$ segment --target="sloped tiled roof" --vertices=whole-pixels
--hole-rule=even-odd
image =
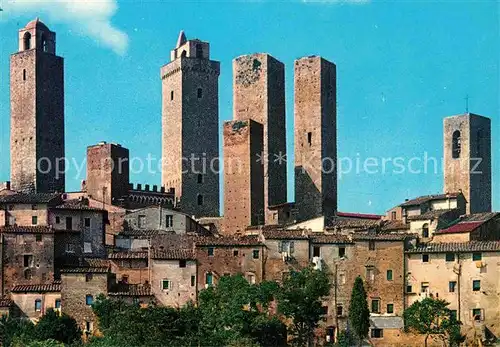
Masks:
[[[340,217],[348,218],[352,218],[367,219],[379,220],[383,217],[381,215],[371,214],[358,213],[344,212],[337,212],[337,216]]]
[[[71,200],[67,200],[62,204],[55,207],[55,209],[70,210],[82,210],[89,211],[102,212],[106,212],[105,210],[98,208],[92,207],[88,205],[88,200],[87,202],[78,200],[79,199],[75,199]]]
[[[0,227],[0,233],[5,233],[26,234],[30,233],[37,234],[49,234],[54,233],[55,230],[48,226],[7,226],[5,227]]]
[[[195,244],[198,246],[247,246],[260,245],[261,243],[257,235],[245,235],[238,237],[229,237],[225,236],[217,237],[200,237],[195,240]]]
[[[4,308],[12,306],[13,302],[13,301],[9,299],[3,298],[4,299],[0,299],[0,307]]]
[[[353,243],[352,239],[347,236],[348,235],[332,234],[323,234],[315,236],[314,234],[311,234],[311,239],[312,243],[321,244],[342,244]]]
[[[415,238],[417,235],[406,233],[379,233],[359,232],[355,232],[352,237],[356,241],[374,240],[379,241],[403,241],[407,239]]]
[[[193,260],[197,258],[192,250],[180,249],[158,249],[154,248],[153,250],[152,248],[152,258],[154,259],[167,260]]]
[[[456,209],[444,209],[442,210],[431,210],[419,215],[416,215],[408,216],[408,220],[428,220],[436,218],[438,218],[441,216],[453,211],[456,211]]]
[[[479,213],[466,215],[461,218],[460,222],[480,222],[487,221],[499,215],[499,213],[497,212],[487,212],[483,213]]]
[[[57,201],[57,199],[60,199],[60,194],[48,193],[31,193],[27,194],[23,193],[16,193],[18,194],[0,196],[0,203],[7,203],[30,204],[44,204],[49,203],[53,201]]]
[[[112,289],[108,294],[110,296],[152,296],[151,287],[148,285],[134,285],[128,284],[130,285],[121,285],[117,287]]]
[[[29,292],[37,292],[41,293],[44,292],[60,292],[61,290],[61,284],[59,283],[52,283],[50,284],[37,284],[21,285],[17,285],[12,288],[11,292],[17,293],[22,292],[26,293]]]
[[[483,224],[485,223],[483,222],[460,222],[456,224],[449,227],[435,232],[435,234],[457,233],[460,233],[471,232],[475,230]]]
[[[367,229],[371,228],[376,227],[380,224],[380,220],[368,219],[334,219],[330,225],[328,226],[327,230],[331,230],[336,228],[345,229]]]
[[[500,241],[468,241],[470,242],[456,243],[435,243],[423,244],[416,247],[412,249],[406,251],[406,253],[435,253],[458,252],[482,252],[495,251],[500,252]]]
[[[120,232],[119,235],[122,236],[128,236],[138,238],[149,238],[157,235],[166,234],[175,234],[175,232],[173,231],[157,230],[142,230],[136,229],[134,230],[125,230]]]
[[[265,238],[270,239],[308,239],[308,231],[299,229],[297,230],[293,229],[289,230],[279,229],[275,229],[277,230],[263,230],[262,233]]]
[[[148,252],[146,251],[124,251],[120,252],[115,252],[108,255],[109,260],[110,259],[144,259],[148,257]]]
[[[456,192],[453,193],[443,194],[421,196],[407,201],[399,205],[399,206],[403,207],[419,205],[431,201],[448,199],[449,198],[455,198],[457,197],[462,193]]]
[[[406,230],[410,229],[410,225],[398,220],[392,220],[384,222],[381,228],[382,231],[389,231]]]
[[[76,264],[72,266],[64,267],[66,268],[61,269],[61,272],[66,273],[107,273],[109,269],[109,261],[105,259],[95,258],[84,258],[80,264]]]

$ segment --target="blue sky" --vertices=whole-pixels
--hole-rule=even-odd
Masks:
[[[442,118],[465,112],[465,97],[469,94],[469,111],[492,118],[493,186],[493,207],[500,210],[499,56],[499,5],[495,2],[464,1],[435,3],[419,1],[406,2],[350,1],[288,2],[280,1],[236,2],[141,2],[105,0],[97,2],[19,1],[15,4],[0,0],[0,30],[2,37],[0,44],[0,181],[9,179],[9,55],[17,50],[17,30],[38,15],[57,35],[57,53],[65,58],[66,118],[66,155],[83,161],[87,146],[102,140],[120,143],[130,149],[132,156],[145,157],[149,153],[159,159],[161,155],[161,86],[159,68],[167,62],[180,30],[184,29],[189,39],[196,37],[210,42],[212,59],[221,61],[220,92],[220,121],[232,119],[232,59],[243,54],[258,52],[269,53],[286,64],[287,127],[289,187],[289,200],[293,200],[293,60],[302,56],[317,54],[336,63],[338,79],[338,155],[353,159],[404,157],[406,162],[413,157],[442,157]],[[395,174],[389,165],[385,173],[355,172],[343,175],[338,182],[339,210],[380,213],[409,197],[442,192],[442,172],[414,173]],[[132,182],[160,184],[160,174],[132,174]],[[77,190],[85,174],[77,177],[74,169],[67,174],[67,190]],[[415,164],[414,171],[423,170],[423,165]]]

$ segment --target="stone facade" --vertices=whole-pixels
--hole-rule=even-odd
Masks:
[[[24,192],[63,192],[65,187],[64,163],[64,75],[63,58],[56,56],[55,48],[55,33],[49,30],[43,23],[37,19],[30,22],[23,28],[19,30],[19,51],[11,56],[10,66],[11,122],[11,174],[12,188],[17,191]]]
[[[491,120],[485,117],[469,113],[464,115],[448,117],[444,119],[444,191],[449,192],[462,191],[468,204],[466,213],[491,212],[491,206]]]
[[[147,251],[139,251],[135,252],[119,251],[120,252],[115,252],[109,255],[111,272],[116,275],[116,278],[119,283],[126,284],[146,284],[151,283],[149,261],[149,255]]]
[[[319,57],[305,57],[295,61],[294,74],[295,150],[295,202],[299,212],[299,220],[305,220],[324,215],[327,225],[337,210],[337,173],[336,166],[337,162],[336,99],[336,65]]]
[[[225,199],[224,210],[224,221],[223,230],[224,234],[230,234],[243,233],[247,226],[263,224],[264,220],[265,198],[264,165],[259,159],[263,152],[264,145],[263,138],[263,125],[250,119],[230,121],[224,124],[224,194]]]
[[[180,206],[184,212],[197,217],[219,215],[219,177],[218,170],[219,166],[218,127],[218,79],[220,71],[220,62],[210,60],[209,49],[209,43],[196,40],[187,40],[181,31],[176,48],[172,51],[171,62],[161,68],[162,90],[162,186],[175,188],[176,197],[180,198]]]
[[[264,169],[264,206],[266,210],[270,206],[287,202],[286,155],[285,99],[285,83],[284,64],[268,54],[262,53],[241,56],[233,60],[233,116],[235,121],[246,121],[250,119],[261,124],[263,128],[263,147],[262,154]],[[260,224],[265,224],[263,219]],[[250,180],[246,177],[241,179]],[[249,191],[253,194],[253,190]]]

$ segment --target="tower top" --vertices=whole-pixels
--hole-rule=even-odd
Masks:
[[[55,33],[50,30],[37,16],[35,19],[27,23],[25,27],[20,29],[18,36],[19,43],[19,47],[18,51],[21,52],[31,50],[37,50],[45,52],[43,53],[55,54]]]
[[[187,40],[185,34],[183,30],[181,30],[179,34],[178,40],[177,41],[176,48],[179,48],[186,43]]]
[[[41,21],[40,21],[39,17],[37,17],[29,22],[28,22],[24,29],[32,29],[36,28],[47,31],[50,31],[46,25]]]
[[[181,30],[178,37],[177,41],[176,46],[171,52],[171,62],[179,58],[188,58],[209,59],[209,43],[202,41],[198,39],[193,39],[189,40],[186,38],[185,31]]]

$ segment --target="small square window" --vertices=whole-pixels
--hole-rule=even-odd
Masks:
[[[449,292],[455,292],[457,282],[455,281],[450,281],[449,284]]]
[[[253,259],[259,259],[259,250],[253,250],[252,255],[253,253]]]
[[[60,309],[61,307],[61,301],[60,299],[56,299],[55,302],[55,307],[56,309]]]
[[[472,287],[473,291],[480,291],[481,289],[480,280],[473,280],[472,285]]]
[[[214,248],[212,247],[208,247],[207,252],[208,256],[214,256]]]
[[[375,241],[371,240],[369,242],[369,250],[375,250]]]
[[[32,210],[37,210],[37,206],[38,205],[34,204],[31,206]]]
[[[475,261],[481,261],[482,259],[482,253],[473,253],[472,256],[472,260]]]
[[[369,281],[374,281],[375,277],[375,271],[373,267],[366,267],[366,280]]]
[[[8,208],[9,211],[12,211],[14,209],[14,205],[9,205]]]
[[[313,246],[313,257],[320,257],[320,246]]]
[[[162,281],[162,290],[167,290],[171,289],[171,281],[165,279],[163,280]]]
[[[374,313],[380,313],[380,303],[379,299],[372,299],[371,306],[371,312]]]
[[[390,314],[394,313],[394,305],[392,304],[387,304],[387,313]]]
[[[24,255],[24,267],[33,267],[33,255]]]
[[[383,336],[383,329],[372,328],[371,331],[371,337],[374,338],[382,338]]]
[[[93,278],[93,274],[91,273],[86,273],[85,277],[85,281],[88,282],[90,282]]]
[[[41,312],[42,307],[42,303],[40,299],[36,299],[35,302],[35,311],[37,312]]]
[[[165,225],[168,229],[168,227],[173,227],[173,215],[166,215]]]
[[[429,262],[429,254],[422,254],[422,262],[426,263]]]
[[[37,225],[37,216],[32,216],[32,225]]]
[[[181,268],[185,268],[186,266],[186,260],[179,260],[179,267]]]
[[[344,258],[346,253],[346,248],[344,247],[339,247],[339,258]]]
[[[393,279],[393,271],[391,270],[387,270],[386,277],[388,281],[392,281]]]
[[[236,257],[239,255],[239,251],[237,250],[233,250],[233,256]]]
[[[90,227],[91,225],[91,219],[89,218],[84,218],[84,226],[86,227]]]
[[[86,295],[86,305],[91,306],[93,303],[93,296],[91,295]]]
[[[412,293],[412,286],[411,285],[407,285],[406,288],[406,292],[408,293]]]
[[[472,310],[472,314],[474,321],[481,321],[483,320],[482,313],[482,309],[478,308]]]
[[[211,273],[206,273],[206,278],[205,283],[208,285],[212,285],[213,283],[213,274]]]
[[[36,242],[42,242],[42,234],[36,234],[35,236]]]
[[[342,317],[343,315],[343,306],[341,305],[337,305],[337,312],[336,312],[338,317]]]
[[[455,254],[453,253],[446,253],[445,259],[447,262],[451,262],[455,261]]]
[[[58,216],[56,216],[55,219],[56,224],[60,224],[60,217]]]
[[[193,274],[191,277],[191,286],[194,287],[196,283],[196,278]]]
[[[422,282],[421,285],[421,293],[425,293],[429,291],[429,282]]]
[[[322,306],[322,315],[328,315],[328,306]]]

